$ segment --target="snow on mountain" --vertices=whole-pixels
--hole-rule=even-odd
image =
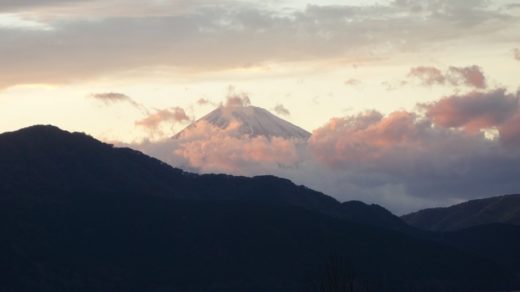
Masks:
[[[288,139],[293,139],[306,141],[311,135],[309,132],[291,123],[276,116],[263,108],[252,106],[221,106],[195,122],[173,137],[176,138],[181,138],[190,131],[195,130],[204,126],[204,124],[208,124],[214,127],[224,130],[232,129],[234,135],[243,136],[256,137],[261,136],[270,138],[277,137]]]

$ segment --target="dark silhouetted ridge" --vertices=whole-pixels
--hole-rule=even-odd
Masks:
[[[113,147],[84,134],[67,132],[51,126],[36,126],[0,135],[0,291],[212,291],[216,292],[261,291],[318,291],[329,284],[330,275],[343,271],[341,285],[351,284],[363,291],[478,291],[517,288],[516,280],[508,267],[488,254],[481,256],[473,249],[468,252],[462,251],[454,241],[430,240],[395,231],[400,224],[398,219],[380,206],[353,202],[342,204],[323,194],[274,176],[240,177],[225,175],[200,175],[187,173],[131,149]]]
[[[391,213],[378,206],[359,205],[359,210],[355,207],[345,207],[332,198],[303,186],[297,186],[289,180],[272,176],[240,177],[222,174],[213,174],[199,175],[188,173],[145,155],[140,152],[126,148],[115,148],[111,145],[103,143],[83,133],[70,133],[53,126],[32,126],[21,130],[0,135],[0,162],[4,166],[0,171],[0,175],[6,178],[0,185],[0,190],[6,194],[20,193],[41,195],[43,190],[45,194],[56,198],[69,195],[75,191],[100,193],[105,192],[136,194],[146,194],[163,197],[202,200],[231,200],[298,207],[353,221],[388,228],[400,228]],[[377,219],[372,217],[377,213]],[[406,225],[401,221],[401,227]]]
[[[440,231],[456,230],[485,224],[498,223],[502,223],[520,225],[520,195],[506,195],[489,198],[474,200],[444,208],[438,208],[426,209],[400,217],[409,224],[418,228],[427,230]]]

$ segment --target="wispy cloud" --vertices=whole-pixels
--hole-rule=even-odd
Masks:
[[[485,89],[487,86],[487,80],[482,70],[479,66],[473,65],[471,66],[461,67],[451,66],[444,72],[435,67],[423,66],[415,67],[411,68],[408,74],[408,77],[418,79],[422,85],[430,86],[435,85],[444,85],[446,84],[454,86],[464,85],[470,87],[481,89]]]
[[[283,105],[282,104],[278,104],[273,108],[274,112],[280,115],[284,116],[288,116],[290,115],[290,111]]]
[[[515,60],[520,61],[520,50],[519,48],[515,48],[514,50],[513,48],[513,56]]]
[[[104,93],[94,93],[88,96],[90,97],[97,100],[101,101],[106,104],[109,104],[121,102],[128,102],[134,104],[135,104],[135,101],[134,101],[128,96],[122,93],[112,92],[108,92]]]
[[[421,1],[419,5],[405,1],[395,1],[389,4],[355,6],[343,5],[332,6],[310,5],[282,12],[262,4],[238,1],[132,1],[132,5],[123,5],[120,0],[70,2],[57,0],[44,2],[34,1],[14,1],[2,2],[0,6],[10,11],[16,7],[39,7],[30,14],[38,16],[55,29],[52,33],[27,33],[16,30],[0,30],[0,39],[7,40],[0,48],[0,64],[11,73],[0,81],[0,88],[22,83],[49,83],[70,82],[123,71],[160,67],[174,71],[206,72],[256,66],[272,62],[329,61],[345,58],[350,60],[375,58],[388,58],[410,50],[428,51],[433,41],[437,47],[445,42],[467,38],[473,35],[493,37],[494,42],[500,41],[498,33],[520,23],[517,19],[485,2],[451,1]],[[57,11],[57,16],[45,15],[50,10]],[[490,22],[494,24],[482,30],[482,25]],[[59,15],[64,8],[67,14]]]
[[[144,118],[135,122],[135,125],[142,127],[149,131],[153,136],[163,136],[164,134],[162,130],[161,131],[161,126],[165,125],[171,128],[177,124],[183,124],[191,121],[190,117],[186,113],[184,109],[180,107],[173,107],[173,108],[158,110]]]
[[[357,79],[352,78],[347,80],[344,83],[345,85],[350,86],[357,86],[361,84],[361,81]]]

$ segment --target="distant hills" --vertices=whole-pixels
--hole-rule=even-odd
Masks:
[[[507,250],[518,250],[511,244],[497,254],[497,242],[467,247],[465,242],[498,229],[472,230],[468,233],[428,233],[413,228],[380,206],[355,201],[343,203],[323,194],[274,176],[240,177],[225,175],[200,175],[184,172],[134,150],[113,147],[84,134],[66,132],[52,126],[35,126],[0,135],[0,276],[0,291],[299,291],[360,291],[470,291],[503,290],[520,287],[518,266],[503,257]],[[505,227],[498,234],[508,240],[518,235],[517,230]]]
[[[436,231],[447,231],[458,230],[475,226],[496,223],[503,223],[507,224],[520,225],[520,195],[507,195],[494,197],[483,199],[473,200],[445,208],[438,208],[426,209],[400,217],[405,221],[411,225],[421,229]]]

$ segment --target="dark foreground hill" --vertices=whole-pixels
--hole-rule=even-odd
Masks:
[[[426,209],[403,216],[402,219],[411,225],[421,229],[436,231],[446,231],[462,229],[485,224],[500,223],[520,225],[520,195],[506,195],[489,198],[474,200],[452,206],[451,207]]]
[[[38,126],[0,135],[0,291],[345,291],[347,286],[359,291],[465,291],[506,289],[515,285],[515,280],[505,265],[472,251],[466,252],[447,244],[417,238],[388,229],[373,226],[389,220],[377,218],[387,210],[372,211],[376,206],[353,203],[342,205],[330,197],[282,179],[269,176],[250,178],[221,175],[198,175],[186,173],[132,150],[115,148],[82,134],[71,134],[52,127]],[[370,213],[372,222],[362,218]]]
[[[369,205],[359,202],[350,202],[342,204],[330,197],[305,187],[296,185],[288,180],[272,176],[240,177],[221,174],[198,175],[182,171],[141,153],[127,148],[115,148],[111,145],[100,142],[91,137],[81,133],[70,133],[51,126],[34,126],[14,132],[0,134],[0,178],[0,191],[4,196],[21,194],[43,198],[49,196],[54,200],[66,198],[79,191],[87,193],[109,192],[119,194],[146,194],[168,198],[199,200],[226,200],[274,205],[295,206],[340,218],[344,218],[361,223],[392,229],[405,230],[411,228],[399,218],[378,205]]]
[[[490,259],[510,269],[520,275],[520,226],[497,223],[480,225],[461,230],[438,233],[436,235],[440,241],[456,247]]]

